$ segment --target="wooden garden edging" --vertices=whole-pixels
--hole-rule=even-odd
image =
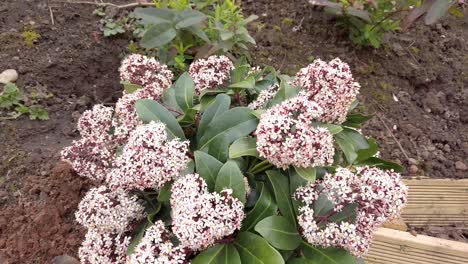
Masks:
[[[466,224],[468,230],[468,179],[459,180],[445,179],[411,179],[403,181],[409,186],[408,203],[402,213],[402,217],[404,222],[412,226],[419,226],[434,225],[441,226],[457,224]]]
[[[366,263],[371,264],[464,264],[468,263],[468,244],[464,243],[420,235],[415,236],[407,232],[400,231],[386,228],[381,228],[375,232],[374,238],[369,253],[365,258]]]

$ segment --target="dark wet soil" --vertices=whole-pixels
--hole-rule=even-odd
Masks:
[[[65,254],[75,256],[84,232],[73,220],[73,213],[80,198],[90,186],[89,182],[79,177],[66,165],[58,162],[60,150],[78,136],[75,126],[77,118],[86,109],[97,103],[112,104],[121,94],[117,70],[129,42],[128,36],[104,38],[99,30],[98,18],[92,14],[95,6],[62,4],[44,0],[4,0],[0,5],[0,71],[11,68],[19,72],[18,85],[28,97],[37,96],[40,104],[48,110],[50,117],[49,121],[31,121],[24,117],[14,120],[0,121],[0,263],[49,263],[54,256]],[[333,18],[309,6],[305,1],[248,0],[243,3],[245,12],[258,14],[260,18],[250,29],[259,44],[251,51],[257,65],[272,65],[291,75],[316,58],[329,59],[339,57],[349,63],[362,86],[360,99],[363,103],[361,110],[378,115],[365,128],[366,133],[378,139],[382,148],[381,155],[385,158],[399,161],[408,167],[407,175],[424,175],[437,178],[467,178],[468,146],[468,19],[458,20],[449,18],[431,27],[418,24],[407,33],[389,35],[382,49],[357,48],[349,43],[346,32],[336,27]],[[27,47],[22,37],[23,31],[34,31],[42,35],[32,47]],[[52,24],[51,8],[54,20]]]

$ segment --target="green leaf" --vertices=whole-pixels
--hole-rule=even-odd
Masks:
[[[128,93],[132,93],[142,88],[142,86],[135,84],[134,84],[124,81],[119,82],[124,86],[124,90]]]
[[[151,7],[152,8],[136,8],[134,12],[136,18],[142,19],[141,20],[142,24],[147,25],[149,24],[156,25],[163,23],[170,23],[174,17],[174,13],[171,10],[167,9],[163,9]]]
[[[371,119],[372,119],[373,115],[365,115],[357,113],[358,114],[348,114],[346,120],[343,124],[345,126],[356,128],[360,128],[362,124],[366,122]]]
[[[315,167],[303,168],[293,166],[298,175],[302,177],[304,179],[312,183],[314,183],[316,179],[316,171]]]
[[[253,76],[249,76],[248,78],[244,80],[230,85],[229,87],[232,88],[252,89],[255,87],[255,78]]]
[[[159,202],[165,202],[170,200],[171,192],[171,190],[173,182],[167,182],[159,191],[158,196],[157,198]]]
[[[177,102],[175,97],[175,93],[174,84],[172,86],[166,89],[164,89],[163,94],[162,102],[164,106],[168,108],[172,108],[172,109],[180,112],[184,112],[183,111],[179,106]]]
[[[266,240],[259,236],[249,232],[241,232],[237,237],[234,243],[239,253],[242,263],[255,264],[284,264],[284,261],[280,253],[271,246]]]
[[[404,167],[399,164],[381,159],[376,157],[371,157],[364,161],[359,162],[357,165],[364,166],[364,165],[377,167],[381,169],[387,170],[391,170],[392,169],[397,172],[404,172]]]
[[[193,108],[188,108],[190,109],[187,109],[184,115],[177,118],[177,120],[181,126],[191,126],[195,121],[196,116],[198,112],[197,110]]]
[[[284,175],[278,172],[279,171],[270,170],[266,172],[267,176],[273,188],[275,198],[280,211],[282,215],[286,217],[291,224],[293,224],[294,228],[297,228],[295,214],[293,206],[291,200],[291,196],[288,178]]]
[[[338,224],[344,221],[354,221],[356,218],[356,212],[357,214],[356,208],[356,204],[348,204],[348,205],[344,207],[341,211],[333,213],[334,214],[329,217],[329,222],[333,222]]]
[[[428,11],[426,16],[425,17],[425,23],[426,25],[430,25],[435,23],[447,13],[451,5],[457,1],[447,0],[436,0],[434,4],[432,4]]]
[[[306,258],[311,260],[315,263],[326,264],[357,264],[357,259],[350,254],[350,253],[343,249],[333,248],[334,247],[324,248],[318,247],[311,245],[304,241],[301,244],[301,248],[303,253]]]
[[[252,113],[260,120],[262,114],[263,114],[268,111],[265,109],[256,109],[258,110],[254,110]]]
[[[217,138],[211,142],[208,148],[208,153],[223,163],[227,161],[229,157],[229,145],[230,143],[226,135]]]
[[[246,202],[246,192],[245,185],[244,176],[235,161],[230,160],[223,165],[220,169],[216,179],[215,188],[215,192],[220,192],[227,188],[232,189],[233,193],[233,196],[237,198],[244,203]]]
[[[32,120],[48,120],[49,118],[48,112],[43,108],[39,106],[35,105],[29,107],[29,118]]]
[[[190,9],[186,9],[176,14],[175,21],[176,19],[176,23],[175,27],[178,29],[186,28],[192,26],[193,26],[207,19],[206,15],[198,11]]]
[[[299,92],[300,91],[300,87],[294,87],[290,85],[287,81],[283,80],[282,80],[279,87],[278,91],[273,98],[273,99],[268,102],[268,108],[277,104],[279,104],[286,100],[296,96]]]
[[[241,264],[241,260],[239,254],[237,250],[233,245],[229,244],[218,244],[214,246],[203,251],[196,256],[191,262],[193,264]]]
[[[209,191],[212,192],[214,189],[216,181],[216,178],[220,170],[223,165],[220,161],[206,153],[201,151],[195,151],[194,155],[195,157],[196,170],[199,175],[205,180],[208,186]]]
[[[147,227],[148,227],[152,224],[150,222],[146,221],[145,222],[139,225],[135,234],[127,249],[127,256],[129,256],[133,254],[136,247],[140,242],[140,241],[143,237]]]
[[[260,196],[257,201],[255,205],[251,211],[247,213],[247,215],[242,224],[241,231],[247,231],[255,227],[257,223],[266,217],[276,214],[278,208],[274,201],[274,200],[269,191],[264,185],[265,184],[260,182],[257,189],[261,191]]]
[[[258,122],[257,118],[251,114],[252,110],[246,107],[236,107],[225,112],[217,116],[207,127],[206,131],[199,141],[199,149],[203,149],[216,139],[220,137],[226,137],[229,144],[239,138],[243,137],[249,134],[255,130],[257,126]]]
[[[304,258],[293,258],[289,260],[288,259],[287,264],[321,264],[316,262],[315,262],[311,260]]]
[[[142,47],[148,49],[159,48],[172,41],[177,35],[177,31],[173,27],[171,23],[162,23],[157,25],[151,26],[144,34],[140,42]]]
[[[259,157],[259,155],[256,149],[256,139],[253,137],[245,137],[243,138],[237,139],[237,140],[233,142],[229,149],[229,158],[233,159],[236,158],[244,156],[248,156]]]
[[[317,123],[316,126],[321,127],[323,127],[327,129],[332,135],[340,133],[342,130],[343,132],[343,127],[339,125],[330,124],[324,123]]]
[[[218,95],[217,95],[214,102],[207,108],[202,117],[200,121],[197,133],[197,136],[198,142],[205,133],[205,131],[210,123],[217,117],[229,110],[231,100],[230,97],[224,94],[220,94]]]
[[[167,109],[157,102],[149,99],[139,99],[135,105],[136,110],[139,117],[144,123],[148,123],[151,121],[160,121],[166,125],[166,129],[170,137],[174,138],[178,138],[185,139],[185,136],[183,131],[179,124],[175,118]]]
[[[356,163],[359,163],[364,161],[376,155],[378,151],[378,146],[375,139],[371,138],[370,137],[367,141],[369,145],[369,148],[365,149],[358,150],[357,152],[358,156],[356,159]]]
[[[314,209],[314,215],[319,216],[323,216],[325,215],[333,209],[334,205],[328,198],[326,193],[321,193],[318,198],[314,203],[313,205]],[[318,191],[321,192],[322,188],[320,185]]]
[[[289,170],[290,190],[291,196],[294,196],[294,194],[299,187],[304,186],[308,183],[308,181],[300,176],[299,175],[294,169],[290,169],[292,170]],[[293,206],[295,214],[295,215],[299,215],[299,213],[298,209],[300,205],[300,202],[293,198],[294,199],[291,199]]]
[[[281,216],[271,216],[262,220],[255,226],[255,230],[261,235],[272,245],[277,249],[288,250],[294,250],[300,245],[301,241],[301,237],[296,229],[290,223],[285,217]]]
[[[180,108],[185,112],[189,109],[193,107],[194,87],[195,86],[193,81],[189,74],[186,72],[180,76],[174,84],[175,99]]]
[[[344,128],[342,132],[334,135],[335,140],[340,147],[349,163],[352,164],[354,163],[358,156],[357,152],[360,150],[366,149],[370,147],[365,137],[357,131],[353,129],[348,128]]]

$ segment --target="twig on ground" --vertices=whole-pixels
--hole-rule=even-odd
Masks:
[[[387,125],[380,115],[381,114],[376,114],[377,117],[381,122],[390,134],[391,136],[394,140],[400,149],[407,160],[408,161],[410,159],[405,150],[402,146],[400,142],[396,137],[392,131]]]
[[[50,14],[51,22],[52,25],[55,25],[54,18],[54,16],[52,8],[49,6],[49,10]]]
[[[56,3],[78,4],[83,4],[101,6],[99,7],[111,6],[115,7],[119,9],[131,8],[141,6],[154,6],[154,3],[142,2],[139,1],[137,2],[127,4],[119,5],[113,3],[105,2],[97,3],[99,2],[83,1],[53,1]]]

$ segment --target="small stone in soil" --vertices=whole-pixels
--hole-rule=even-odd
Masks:
[[[62,256],[57,256],[52,259],[52,264],[80,264],[80,262],[76,259],[70,256],[66,255],[60,255]]]
[[[410,174],[417,174],[417,173],[419,170],[417,166],[415,165],[411,165],[409,169]]]
[[[8,69],[0,73],[0,83],[7,84],[5,83],[11,82],[15,82],[18,78],[18,74],[16,70],[12,69]]]
[[[458,170],[464,171],[468,170],[468,169],[467,165],[460,161],[457,161],[455,164],[455,168]]]

